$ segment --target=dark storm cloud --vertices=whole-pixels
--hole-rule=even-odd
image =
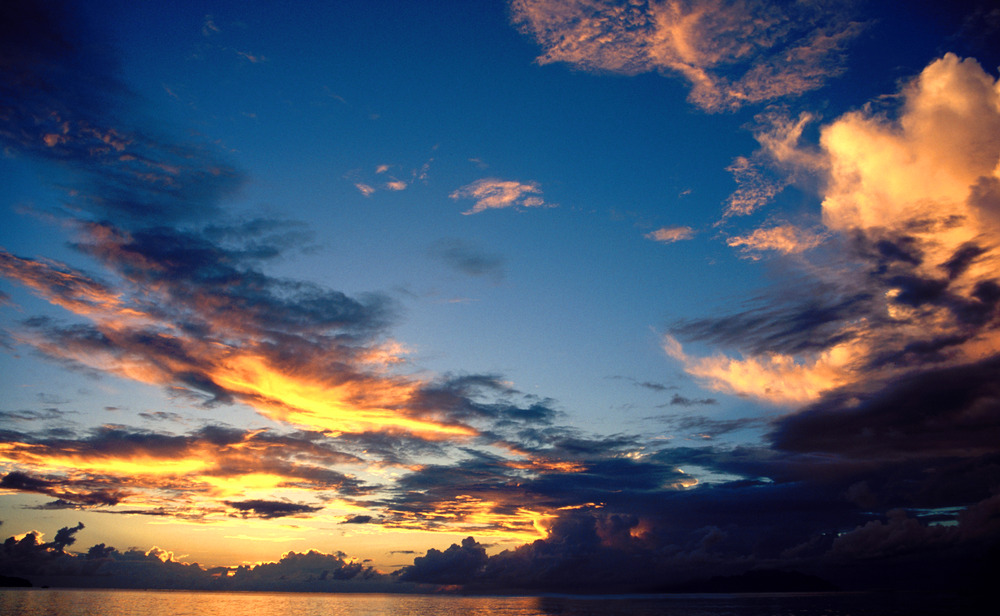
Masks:
[[[657,419],[669,425],[671,430],[704,437],[712,438],[740,430],[764,426],[768,420],[758,417],[750,417],[725,420],[719,420],[699,415],[672,415],[674,416],[656,417],[648,419]]]
[[[923,507],[968,506],[988,498],[1000,484],[1000,457],[996,445],[1000,436],[1000,390],[997,379],[1000,369],[1000,359],[991,358],[973,364],[925,370],[906,375],[873,390],[845,391],[830,395],[799,413],[777,421],[770,437],[776,449],[801,455],[826,456],[832,469],[864,469],[865,475],[854,476],[855,481],[865,481],[868,502],[886,507]]]
[[[137,416],[153,421],[184,422],[184,417],[177,413],[162,411],[155,411],[153,412],[140,412]]]
[[[670,406],[682,406],[686,407],[708,405],[713,405],[717,404],[717,400],[713,398],[695,399],[686,397],[679,394],[674,394],[669,403]]]
[[[550,425],[557,415],[552,400],[524,394],[505,383],[499,375],[489,374],[468,374],[464,375],[447,375],[422,387],[412,403],[417,408],[436,409],[445,413],[455,421],[487,420],[496,428],[535,424]]]
[[[683,590],[688,584],[720,575],[735,575],[756,570],[801,571],[853,588],[971,588],[987,580],[974,572],[986,562],[997,524],[986,521],[997,506],[990,499],[970,508],[955,527],[930,527],[898,509],[884,517],[868,513],[819,485],[743,481],[707,489],[663,492],[624,513],[611,507],[579,509],[562,513],[550,528],[547,537],[484,559],[473,559],[477,546],[471,538],[443,552],[434,550],[402,573],[408,579],[465,585],[466,589],[485,591],[511,589],[580,592],[642,592]],[[449,568],[447,554],[465,565]],[[942,564],[952,569],[940,571]]]
[[[55,408],[34,409],[26,409],[14,411],[0,411],[0,421],[23,421],[27,422],[56,420],[64,418],[68,412]]]
[[[517,432],[517,444],[526,451],[560,460],[573,461],[591,459],[599,459],[623,455],[642,446],[643,440],[633,435],[617,434],[602,436],[588,435],[576,429],[563,426],[552,426],[548,427],[528,427]]]
[[[678,386],[666,385],[660,383],[648,382],[643,382],[635,384],[640,387],[641,387],[655,391],[665,391],[678,388],[676,387]]]
[[[612,455],[608,444],[576,438],[571,442],[563,441],[546,450],[532,450],[526,459],[514,460],[466,448],[464,458],[453,464],[423,465],[386,488],[389,497],[375,502],[386,511],[385,525],[409,528],[467,528],[471,531],[486,524],[490,527],[528,535],[535,534],[533,515],[547,515],[561,508],[571,508],[590,503],[623,510],[647,507],[644,503],[666,491],[679,489],[691,479],[671,464],[650,458]],[[572,456],[562,455],[564,451],[573,451]]]
[[[485,277],[489,278],[496,282],[501,282],[505,276],[505,262],[502,257],[487,253],[477,246],[467,241],[455,238],[446,238],[435,241],[428,250],[428,254],[456,271],[470,276]]]
[[[412,566],[403,569],[400,575],[401,580],[437,584],[465,584],[474,580],[488,561],[485,548],[477,543],[471,536],[462,541],[461,546],[454,544],[444,551],[431,549],[423,556],[416,557]]]
[[[258,517],[264,519],[271,519],[317,512],[321,510],[323,506],[312,506],[300,503],[255,499],[242,501],[223,501],[229,506],[240,512],[241,517]]]
[[[987,251],[979,245],[970,242],[962,246],[952,257],[941,266],[948,275],[948,279],[955,279],[967,270],[976,259]]]
[[[357,434],[344,434],[337,437],[338,444],[348,451],[354,451],[368,459],[375,459],[391,465],[404,465],[415,464],[418,459],[429,456],[433,457],[447,455],[449,448],[447,444],[440,442],[402,434],[389,434],[378,432],[365,432]]]
[[[0,488],[22,492],[28,492],[57,497],[57,502],[47,504],[46,508],[68,508],[106,506],[116,505],[129,495],[129,491],[115,488],[111,486],[97,490],[92,482],[71,480],[49,480],[31,476],[18,472],[11,472],[4,476],[0,483]]]
[[[617,380],[626,380],[632,382],[635,386],[651,390],[652,391],[660,392],[677,389],[679,388],[675,385],[668,385],[660,383],[647,381],[640,382],[633,378],[622,376],[610,376],[606,379]]]
[[[841,329],[845,322],[878,314],[875,290],[869,292],[855,284],[841,285],[802,280],[774,289],[753,301],[749,309],[724,316],[689,319],[673,323],[669,329],[681,337],[698,340],[755,353],[773,352],[800,353],[821,350],[850,339],[852,334]]]
[[[165,294],[177,303],[176,308],[201,308],[193,315],[211,322],[228,323],[227,315],[240,315],[240,327],[263,333],[316,334],[331,330],[369,332],[385,325],[391,313],[387,299],[373,295],[363,300],[355,300],[342,293],[299,281],[269,277],[254,267],[259,251],[267,250],[279,251],[279,245],[268,244],[266,237],[257,238],[240,232],[244,245],[224,246],[209,239],[210,234],[167,227],[154,227],[126,233],[104,225],[92,225],[89,230],[90,241],[81,243],[79,247],[99,258],[136,285],[165,285]],[[177,319],[183,315],[163,314],[164,318]]]
[[[825,452],[848,455],[854,458],[871,459],[941,455],[968,457],[995,453],[1000,431],[1000,358],[990,358],[977,363],[918,372],[904,376],[873,391],[845,391],[829,396],[800,413],[781,420],[772,436],[774,445],[783,450]]]

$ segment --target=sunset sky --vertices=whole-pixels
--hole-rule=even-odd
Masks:
[[[1000,12],[991,2],[767,0],[332,2],[59,2],[14,0],[0,6],[0,539],[35,534],[46,550],[86,552],[95,543],[207,568],[278,561],[285,553],[311,550],[418,582],[570,587],[633,572],[666,581],[768,568],[805,571],[842,582],[933,579],[929,562],[949,571],[951,585],[1000,553]]]

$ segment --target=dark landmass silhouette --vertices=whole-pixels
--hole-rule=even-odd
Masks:
[[[12,588],[13,587],[31,587],[34,585],[28,580],[23,578],[17,577],[0,575],[0,587]]]

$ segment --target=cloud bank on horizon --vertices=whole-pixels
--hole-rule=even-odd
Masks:
[[[513,0],[510,23],[542,50],[536,62],[633,76],[652,71],[683,80],[698,114],[757,106],[756,153],[734,157],[735,192],[715,213],[715,230],[671,223],[636,235],[636,242],[671,251],[702,240],[730,248],[741,263],[773,267],[778,279],[764,294],[720,316],[672,317],[660,339],[665,371],[675,364],[707,392],[701,399],[674,393],[668,405],[686,410],[657,419],[693,438],[672,440],[636,433],[601,434],[575,422],[572,410],[497,373],[422,371],[392,331],[405,316],[390,293],[349,293],[275,272],[311,237],[306,224],[278,217],[241,218],[231,206],[249,179],[216,148],[176,137],[132,111],[114,59],[97,50],[61,3],[12,2],[1,9],[0,132],[7,158],[29,160],[67,181],[60,202],[33,215],[68,236],[68,257],[28,256],[0,247],[0,275],[40,303],[23,306],[3,292],[5,362],[28,350],[68,370],[163,388],[203,420],[187,429],[165,410],[145,415],[158,429],[106,420],[81,427],[63,410],[0,409],[0,495],[44,496],[34,511],[113,515],[127,521],[160,519],[230,530],[252,524],[344,524],[367,531],[473,535],[445,550],[431,549],[390,577],[342,553],[290,552],[274,564],[205,569],[169,552],[97,545],[79,554],[68,549],[84,526],[62,528],[51,543],[24,529],[1,546],[0,573],[112,580],[135,586],[277,589],[378,589],[394,584],[462,585],[479,590],[653,590],[756,569],[799,570],[851,587],[895,586],[961,588],[983,584],[1000,548],[1000,168],[1000,83],[975,59],[942,52],[883,99],[825,120],[790,103],[845,73],[852,44],[872,24],[837,3],[691,2],[610,3],[593,0]],[[488,177],[453,183],[439,199],[453,215],[553,207],[550,184]],[[425,253],[455,271],[503,286],[516,276],[512,260],[454,236],[432,242]],[[768,210],[788,187],[814,192],[818,215],[794,220]],[[720,395],[751,401],[752,416],[715,418],[699,410],[718,406]],[[233,427],[218,415],[232,406],[252,410],[258,424]],[[385,191],[402,194],[421,173],[381,181]],[[764,431],[756,438],[727,441],[723,437],[750,428]],[[481,540],[517,543],[491,555]],[[376,192],[371,183],[347,179],[366,198]],[[220,31],[214,19],[205,19],[206,37]]]

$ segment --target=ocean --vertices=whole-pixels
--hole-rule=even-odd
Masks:
[[[985,614],[956,596],[905,594],[841,593],[623,596],[609,597],[553,596],[464,596],[442,595],[281,593],[245,592],[42,589],[6,589],[0,589],[0,615],[7,616],[405,616],[765,616],[915,616]]]

